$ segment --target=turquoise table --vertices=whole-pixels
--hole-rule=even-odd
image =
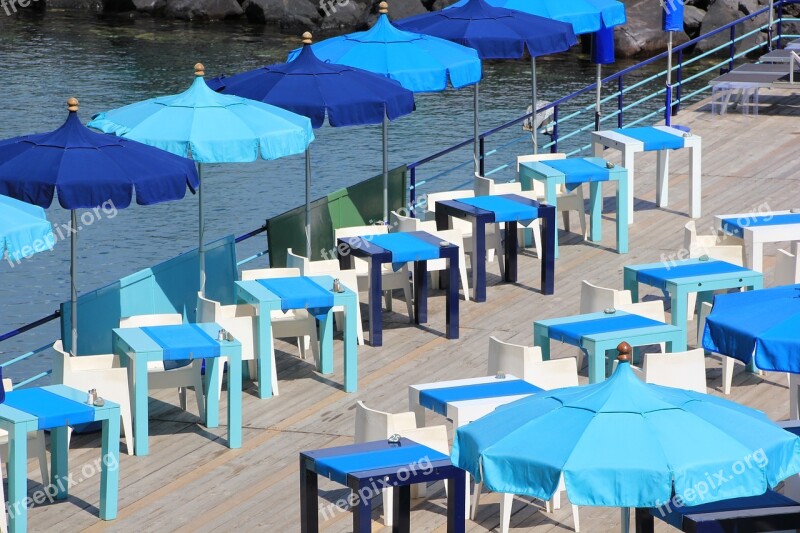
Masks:
[[[205,425],[209,428],[219,427],[219,384],[221,370],[220,357],[228,357],[228,448],[240,448],[242,441],[242,373],[241,344],[237,341],[216,341],[221,325],[212,324],[184,324],[177,326],[156,326],[148,328],[113,328],[112,339],[114,353],[120,356],[121,364],[127,368],[132,399],[135,449],[135,455],[149,455],[148,361],[191,360],[204,359],[206,363],[205,380]],[[196,331],[195,327],[203,331],[211,340],[213,348],[204,345],[193,348],[189,344],[166,346],[154,339],[151,332],[162,332],[184,333],[184,339],[189,339]]]
[[[612,314],[601,312],[534,322],[534,344],[540,347],[545,360],[550,359],[550,340],[557,340],[581,348],[586,352],[588,358],[590,383],[596,383],[604,380],[614,359],[606,359],[606,352],[615,350],[618,344],[624,341],[634,347],[656,344],[666,341],[669,352],[685,351],[686,347],[686,336],[683,329],[647,318],[622,311],[617,311]]]
[[[108,401],[101,408],[86,404],[87,393],[62,385],[52,385],[44,387],[21,389],[6,393],[5,403],[0,404],[0,428],[8,432],[9,444],[8,476],[9,496],[8,508],[10,533],[27,531],[27,506],[29,501],[27,487],[27,451],[28,433],[40,430],[49,430],[51,435],[51,484],[55,491],[55,500],[65,500],[68,496],[68,426],[91,422],[102,422],[101,467],[99,517],[104,520],[114,520],[117,514],[119,449],[120,429],[120,412],[118,404]]]
[[[602,185],[604,181],[617,181],[617,253],[628,253],[628,222],[630,215],[629,207],[627,202],[629,182],[627,170],[619,165],[608,168],[606,160],[596,157],[589,158],[574,158],[521,163],[519,170],[520,179],[524,190],[533,190],[532,179],[543,182],[546,189],[546,204],[557,205],[557,195],[558,185],[563,185],[568,188],[586,183],[590,185],[590,229],[589,240],[599,243],[602,239],[602,206],[603,202]],[[558,245],[556,240],[556,257],[558,254]]]
[[[759,272],[718,260],[712,259],[703,260],[697,258],[659,263],[627,266],[624,269],[624,289],[631,291],[632,301],[638,302],[639,283],[646,284],[665,291],[670,295],[671,305],[671,323],[682,329],[686,336],[688,316],[688,295],[693,292],[698,293],[698,303],[705,301],[711,302],[715,290],[746,288],[759,289],[763,287],[763,275]]]
[[[270,317],[272,311],[307,308],[308,300],[301,297],[290,298],[282,297],[268,289],[258,281],[236,281],[237,295],[239,301],[256,307],[258,311],[259,345],[258,355],[259,359],[258,366],[259,397],[263,399],[272,396],[271,358],[274,351],[272,328]],[[341,293],[332,293],[333,280],[332,276],[311,276],[306,278],[316,283],[332,296],[333,307],[345,307],[344,342],[344,391],[349,392],[357,391],[357,298],[354,292],[344,287]],[[330,310],[317,317],[320,325],[320,337],[321,345],[318,371],[324,374],[333,374],[333,312]],[[278,283],[282,280],[298,280],[295,278],[273,278],[268,281]]]

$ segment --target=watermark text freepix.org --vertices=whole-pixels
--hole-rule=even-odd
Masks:
[[[33,3],[37,2],[42,0],[0,0],[0,6],[8,17],[17,12],[18,8],[27,8]]]

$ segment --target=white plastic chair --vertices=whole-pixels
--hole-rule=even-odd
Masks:
[[[385,440],[396,434],[409,439],[444,454],[449,455],[449,444],[446,426],[442,425],[417,428],[415,414],[411,412],[393,414],[370,409],[361,401],[357,401],[356,405],[355,428],[355,443],[359,443],[380,440]],[[393,491],[389,489],[383,491],[384,505],[384,525],[393,526]]]
[[[127,369],[120,366],[118,356],[112,354],[94,355],[73,357],[63,349],[62,341],[58,340],[52,346],[56,354],[54,360],[52,378],[53,383],[66,385],[79,390],[96,389],[99,396],[120,405],[121,426],[125,438],[128,454],[133,456],[134,450],[134,438],[131,409],[131,399]],[[71,429],[68,433],[68,441],[71,434]]]
[[[776,286],[797,284],[800,283],[800,254],[794,255],[787,251],[779,248],[776,255],[774,282]]]
[[[580,314],[585,314],[604,311],[607,308],[617,308],[623,305],[627,305],[632,303],[632,299],[630,291],[607,288],[595,285],[584,279],[581,286],[580,309]],[[578,368],[582,368],[584,355],[582,350],[578,349],[577,356]]]
[[[663,301],[659,300],[648,301],[628,304],[623,304],[616,307],[617,310],[621,310],[633,314],[639,315],[663,323],[667,323]],[[660,348],[662,353],[666,352],[665,343],[659,343]]]
[[[287,251],[287,267],[299,269],[302,276],[327,275],[339,279],[341,284],[355,293],[356,301],[357,341],[359,345],[364,345],[363,325],[361,315],[357,273],[353,270],[341,270],[338,260],[327,260],[311,261],[306,257],[296,254],[290,247]],[[337,331],[342,331],[344,322],[344,310],[342,305],[333,307]]]
[[[528,382],[532,382],[534,364],[542,361],[541,348],[534,346],[527,346],[519,345],[502,341],[493,336],[489,336],[487,375],[496,375],[499,371],[516,376]]]
[[[308,347],[310,346],[315,362],[319,362],[319,344],[316,319],[303,309],[284,311],[276,310],[271,312],[271,320],[273,339],[284,338],[296,338],[300,356],[305,360]],[[242,281],[250,280],[267,279],[285,277],[295,277],[300,276],[300,270],[296,268],[268,268],[242,271]]]
[[[402,289],[406,303],[409,321],[413,322],[414,316],[412,306],[412,289],[407,264],[395,272],[392,265],[385,264],[381,268],[381,282],[385,300],[385,306],[388,311],[392,311],[392,290]],[[384,225],[369,225],[335,229],[335,238],[336,242],[340,238],[370,236],[388,234],[388,227]],[[353,262],[358,278],[358,292],[366,294],[369,290],[369,266],[367,261],[358,257],[353,257]]]
[[[42,478],[42,486],[47,487],[50,483],[46,449],[46,443],[44,430],[39,430],[27,433],[28,445],[28,457],[37,457]],[[0,430],[0,460],[7,465],[9,461],[9,439],[8,432],[4,430]],[[13,388],[12,380],[5,377],[2,381],[5,392],[11,392]],[[0,530],[6,531],[4,522],[0,522]],[[2,481],[0,478],[0,490],[2,490]],[[0,492],[0,497],[2,497],[3,492]],[[5,511],[2,516],[5,517]],[[1,503],[5,500],[0,500]]]
[[[689,390],[702,393],[707,393],[706,378],[705,353],[701,348],[687,351],[663,354],[655,353],[645,354],[642,370],[635,369],[642,379],[647,383]]]

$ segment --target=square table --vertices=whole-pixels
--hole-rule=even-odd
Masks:
[[[639,302],[639,284],[649,285],[668,293],[671,301],[671,323],[687,332],[688,294],[698,293],[698,303],[704,301],[711,302],[715,290],[748,288],[759,289],[763,287],[763,275],[758,272],[720,260],[693,258],[659,263],[624,266],[624,289],[631,291],[632,302]]]
[[[271,317],[271,311],[286,311],[294,309],[308,309],[323,304],[316,316],[320,326],[320,359],[317,370],[323,374],[333,374],[333,307],[343,307],[345,311],[344,338],[344,391],[349,392],[357,391],[357,298],[353,291],[343,286],[341,292],[332,292],[334,279],[329,275],[276,278],[261,280],[236,281],[237,300],[254,306],[258,313],[258,371],[259,397],[263,399],[272,396],[272,367],[271,362],[274,352]],[[324,295],[332,299],[326,302],[320,302]]]
[[[397,487],[398,494],[394,498],[394,523],[392,532],[410,533],[410,485],[445,480],[448,486],[447,499],[447,533],[461,533],[465,531],[465,482],[464,471],[451,464],[448,456],[403,437],[398,442],[376,441],[304,452],[300,456],[301,533],[314,533],[319,531],[318,476],[323,476],[348,487],[352,492],[349,502],[352,506],[354,532],[367,533],[371,532],[371,499],[381,494],[381,488]]]
[[[619,343],[625,341],[633,347],[667,342],[669,352],[686,351],[686,335],[683,329],[641,316],[617,310],[613,313],[599,312],[534,322],[534,345],[541,347],[543,359],[548,360],[550,356],[550,340],[556,340],[581,348],[586,352],[589,366],[589,383],[596,383],[604,380],[613,360],[606,360],[606,351],[615,350]]]
[[[420,324],[427,322],[428,273],[427,268],[427,260],[447,259],[448,278],[446,301],[446,335],[448,339],[457,339],[459,335],[459,251],[457,246],[427,232],[415,231],[341,238],[337,241],[337,248],[341,269],[355,268],[351,257],[359,257],[367,260],[369,267],[369,306],[370,318],[369,322],[370,342],[373,346],[382,346],[382,264],[392,264],[396,267],[408,262],[414,262],[414,307],[415,323]]]
[[[610,166],[603,158],[594,157],[590,158],[574,158],[536,162],[520,163],[519,174],[523,189],[529,190],[533,189],[531,179],[543,182],[546,188],[546,202],[551,205],[557,205],[557,185],[563,185],[568,188],[586,183],[590,183],[590,229],[589,240],[599,243],[602,239],[602,229],[601,225],[603,200],[602,189],[602,181],[614,181],[618,183],[616,199],[617,203],[617,253],[628,253],[628,217],[630,216],[628,202],[628,170],[618,165]],[[555,253],[558,258],[558,244],[556,240],[555,245]]]
[[[702,141],[700,136],[689,134],[681,130],[665,126],[656,126],[652,127],[629,128],[592,132],[593,155],[600,157],[605,148],[613,148],[622,152],[623,166],[629,173],[628,192],[629,224],[633,224],[634,214],[634,154],[640,152],[657,151],[657,205],[665,208],[668,204],[668,180],[669,150],[688,148],[690,152],[689,174],[690,178],[690,217],[695,218],[701,217],[701,169]]]
[[[102,421],[102,430],[99,515],[102,520],[114,520],[117,514],[120,423],[120,410],[118,404],[106,400],[104,406],[98,407],[86,403],[87,393],[62,385],[49,386],[14,390],[6,393],[5,401],[0,406],[0,428],[8,432],[9,445],[8,476],[9,492],[8,496],[9,532],[14,533],[27,531],[27,509],[28,501],[27,478],[27,433],[42,430],[49,430],[51,435],[51,484],[56,489],[55,499],[64,501],[68,496],[68,426],[98,421]]]
[[[792,212],[792,210],[784,210],[780,211],[716,215],[715,220],[716,229],[743,239],[745,251],[745,263],[747,267],[763,273],[763,243],[769,243],[800,240],[800,212]]]
[[[205,425],[209,428],[219,427],[219,384],[222,367],[219,361],[220,357],[228,357],[228,448],[240,448],[242,440],[242,371],[241,344],[237,341],[217,341],[217,335],[222,326],[213,323],[131,328],[114,328],[112,334],[113,352],[120,356],[121,364],[127,368],[132,401],[135,449],[135,455],[149,455],[148,436],[149,432],[148,379],[148,361],[175,361],[204,359],[206,363],[205,382]]]
[[[473,226],[473,241],[472,272],[473,290],[475,301],[480,302],[486,301],[486,224],[505,223],[505,266],[504,281],[517,282],[517,223],[537,219],[542,220],[542,247],[541,274],[542,292],[547,295],[554,294],[554,270],[555,248],[557,231],[555,206],[546,204],[516,194],[482,196],[453,200],[437,201],[435,211],[438,230],[450,229],[450,217],[472,220]]]

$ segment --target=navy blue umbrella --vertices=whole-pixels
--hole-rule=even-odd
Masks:
[[[324,124],[326,116],[330,125],[334,127],[382,124],[385,118],[392,120],[411,113],[415,110],[414,93],[402,87],[398,82],[364,70],[348,66],[323,62],[314,53],[311,46],[312,36],[308,32],[303,35],[304,46],[294,60],[287,63],[263,67],[228,77],[224,76],[210,80],[208,84],[214,90],[267,103],[310,118],[314,128],[319,128]],[[306,230],[307,254],[311,254],[310,233],[310,151],[306,149]],[[384,208],[386,208],[388,184],[384,183]],[[384,163],[388,156],[384,142]]]
[[[193,193],[199,184],[196,168],[190,160],[133,141],[93,132],[84,126],[77,117],[78,101],[73,98],[68,101],[69,116],[64,124],[53,132],[19,137],[0,141],[0,193],[45,208],[50,206],[56,191],[60,206],[71,211],[71,245],[72,354],[77,352],[77,294],[75,280],[75,271],[77,236],[77,209],[94,208],[110,203],[117,209],[126,208],[131,204],[135,191],[136,203],[146,205],[182,199],[188,187]]]
[[[520,59],[527,53],[531,56],[532,76],[532,96],[533,121],[535,125],[537,92],[536,75],[536,57],[553,53],[565,51],[578,42],[571,24],[557,21],[509,9],[494,7],[482,0],[469,0],[463,5],[407,18],[396,22],[397,26],[405,30],[436,36],[476,49],[482,59]],[[533,136],[534,151],[539,150],[534,127]],[[476,143],[475,148],[477,156],[477,123],[476,119]],[[477,117],[477,83],[475,104]]]

